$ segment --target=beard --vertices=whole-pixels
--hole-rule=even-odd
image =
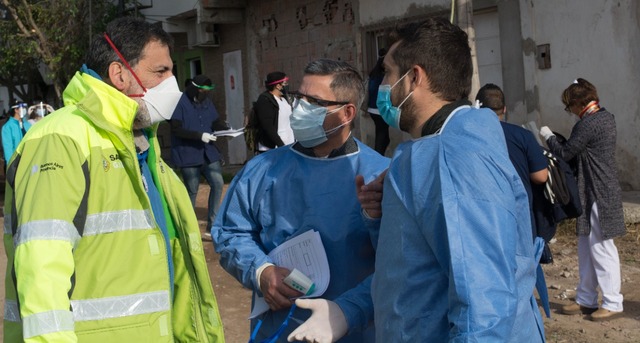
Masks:
[[[415,126],[417,121],[416,118],[416,107],[415,103],[413,99],[413,94],[409,95],[409,92],[401,94],[402,90],[398,86],[394,95],[392,92],[392,99],[394,98],[399,99],[398,106],[400,110],[400,116],[398,125],[400,130],[405,132],[409,132]]]
[[[150,127],[152,124],[150,115],[147,107],[145,102],[141,98],[137,98],[136,101],[138,104],[138,109],[137,109],[133,124],[133,129],[138,130]]]
[[[399,123],[399,127],[403,132],[408,132],[417,125],[417,120],[416,107],[415,103],[412,98],[413,94],[405,101],[406,102],[402,105],[400,118]]]

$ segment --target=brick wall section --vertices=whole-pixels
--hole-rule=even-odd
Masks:
[[[301,79],[303,69],[310,61],[320,58],[329,58],[343,60],[357,67],[356,50],[357,28],[355,22],[355,10],[351,1],[343,0],[305,1],[287,0],[268,0],[264,1],[249,1],[246,11],[249,22],[247,26],[249,34],[255,34],[257,43],[248,49],[256,49],[258,79],[263,80],[266,74],[275,70],[280,70],[288,74],[291,79],[291,88],[296,89]]]

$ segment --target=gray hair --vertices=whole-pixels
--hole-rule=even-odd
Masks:
[[[347,101],[355,105],[358,111],[365,97],[364,82],[359,72],[349,64],[342,61],[327,59],[319,59],[309,63],[304,70],[304,75],[334,76],[330,87],[335,96],[337,101]]]
[[[149,23],[140,18],[126,17],[122,17],[114,20],[107,25],[105,33],[97,36],[93,39],[90,49],[85,59],[87,67],[93,70],[100,75],[104,80],[108,75],[108,69],[110,64],[115,61],[122,62],[113,49],[107,41],[104,35],[108,36],[133,69],[136,66],[141,56],[144,47],[151,41],[157,41],[164,45],[168,46],[170,50],[173,48],[173,38],[159,25]]]

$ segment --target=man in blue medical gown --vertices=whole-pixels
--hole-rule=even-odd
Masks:
[[[385,179],[359,188],[359,197],[366,211],[369,206],[366,194],[383,187],[382,218],[377,246],[376,270],[371,284],[375,313],[376,337],[377,342],[544,342],[543,323],[533,295],[537,257],[543,245],[533,242],[527,194],[509,158],[503,133],[497,117],[491,110],[472,107],[467,99],[471,86],[472,65],[466,33],[442,18],[430,18],[423,22],[409,24],[396,30],[392,35],[393,44],[384,59],[385,76],[378,94],[377,104],[382,116],[390,125],[410,133],[414,139],[398,146]]]
[[[339,342],[374,342],[372,299],[370,295],[371,274],[374,270],[375,252],[370,235],[371,230],[379,225],[379,219],[371,219],[364,216],[356,194],[355,177],[362,174],[366,182],[370,182],[388,167],[389,160],[352,137],[351,129],[364,95],[363,79],[355,69],[344,62],[329,60],[317,60],[307,65],[298,91],[293,94],[295,99],[290,122],[297,143],[260,154],[249,161],[229,186],[211,233],[222,266],[246,287],[265,298],[270,310],[252,321],[252,332],[258,320],[263,320],[254,341],[259,342],[275,334],[282,342],[299,324],[291,319],[287,329],[278,335],[278,329],[286,318],[294,298],[302,295],[282,282],[289,270],[275,265],[266,254],[289,239],[310,230],[319,231],[327,255],[330,271],[330,284],[321,299],[298,301],[293,317],[304,320],[313,314],[300,328],[298,339],[324,337],[331,342],[345,335]]]

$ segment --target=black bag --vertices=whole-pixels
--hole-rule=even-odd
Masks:
[[[553,208],[553,216],[556,223],[568,218],[576,218],[582,215],[583,211],[580,199],[578,185],[572,169],[567,162],[557,157],[544,148],[544,153],[547,157],[549,161],[549,177],[545,185],[545,196]]]
[[[553,263],[553,257],[548,243],[555,235],[558,223],[565,219],[579,217],[583,212],[580,199],[577,181],[571,168],[568,163],[552,154],[547,149],[543,148],[543,152],[548,160],[548,179],[544,185],[532,185],[533,201],[533,210],[535,218],[537,236],[542,237],[545,241],[545,246],[541,258],[540,263]]]
[[[260,139],[259,134],[259,125],[256,110],[255,112],[256,102],[253,102],[250,110],[247,117],[247,122],[245,126],[244,133],[245,142],[248,150],[254,152],[258,151],[258,143]]]
[[[571,195],[569,193],[569,187],[567,184],[568,180],[565,174],[559,165],[560,163],[556,157],[547,150],[543,150],[544,155],[548,158],[548,178],[545,184],[545,190],[544,190],[546,199],[552,204],[558,203],[564,206],[568,204],[571,199]]]
[[[542,264],[548,264],[553,263],[553,256],[548,242],[545,241],[544,247],[540,259],[539,263]]]

